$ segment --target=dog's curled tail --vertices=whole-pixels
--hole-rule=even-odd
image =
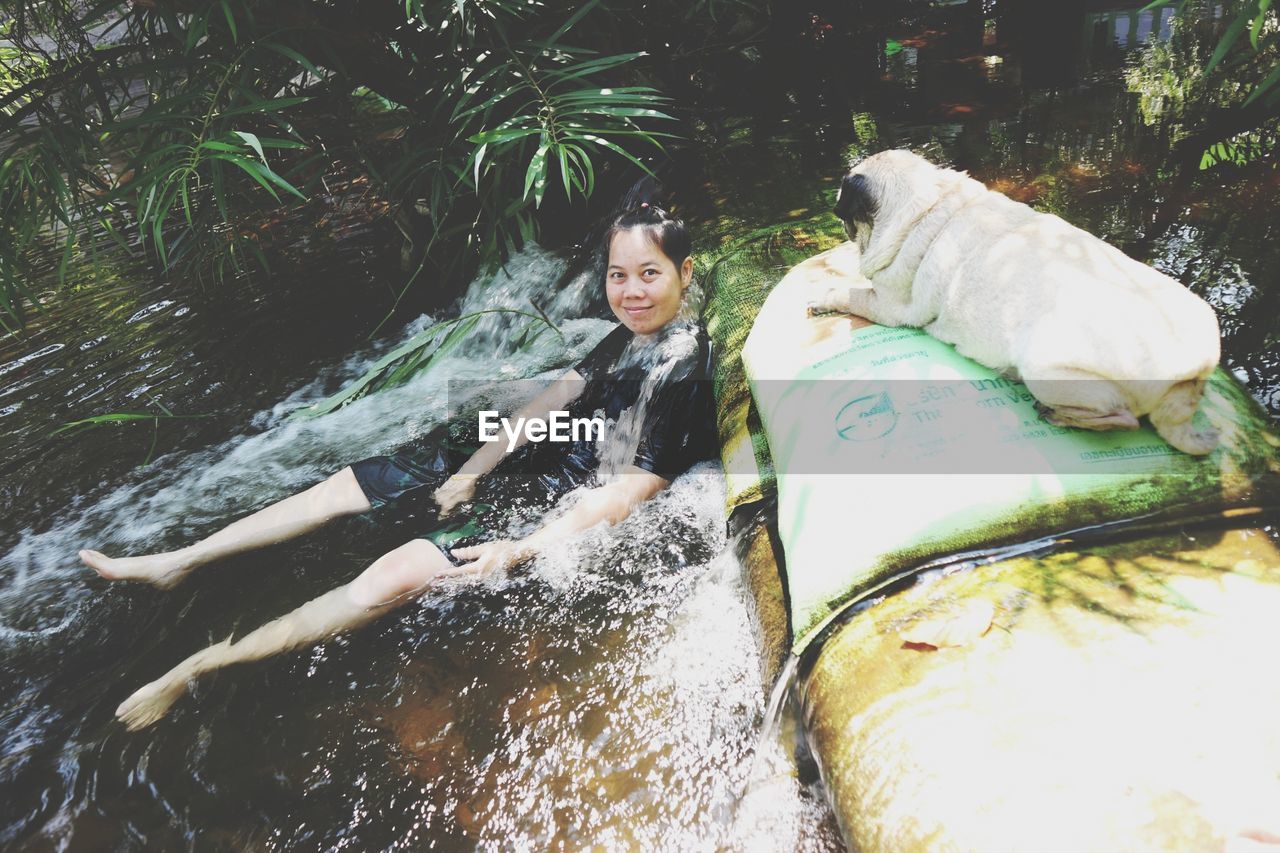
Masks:
[[[1205,384],[1204,377],[1180,381],[1171,386],[1150,413],[1150,420],[1157,433],[1176,449],[1192,455],[1206,455],[1217,446],[1220,437],[1218,431],[1210,427],[1196,428],[1192,421],[1202,396]]]

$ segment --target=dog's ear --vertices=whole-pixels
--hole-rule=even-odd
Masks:
[[[876,203],[871,193],[868,179],[863,175],[846,175],[842,181],[834,210],[835,215],[847,223],[861,223],[870,225],[876,213]]]

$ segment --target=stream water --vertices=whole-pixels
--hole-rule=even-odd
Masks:
[[[262,844],[375,847],[470,841],[523,845],[603,843],[687,846],[728,843],[729,830],[795,840],[822,832],[822,800],[795,782],[746,817],[736,814],[762,708],[762,692],[747,599],[725,545],[718,468],[702,465],[615,530],[597,531],[544,556],[510,579],[450,587],[427,597],[407,615],[303,653],[213,677],[140,741],[110,720],[119,685],[144,682],[182,652],[247,629],[339,582],[412,533],[413,511],[393,511],[340,523],[319,535],[207,568],[173,594],[97,580],[66,559],[68,543],[91,542],[125,553],[179,544],[235,516],[302,489],[353,456],[391,451],[444,421],[451,380],[536,377],[583,355],[613,324],[580,315],[590,274],[543,301],[547,282],[559,279],[564,262],[532,246],[492,277],[475,282],[461,311],[521,306],[538,297],[564,336],[545,334],[518,352],[505,352],[512,316],[487,314],[462,344],[403,387],[365,397],[324,418],[289,418],[370,365],[377,350],[347,358],[251,419],[256,429],[201,448],[169,452],[20,535],[3,559],[7,580],[0,600],[8,684],[3,768],[11,784],[4,801],[20,821],[39,819],[36,837],[172,847],[210,838],[237,847]]]
[[[440,423],[450,380],[544,377],[586,351],[611,325],[583,312],[595,284],[583,276],[552,292],[565,261],[533,246],[468,293],[461,311],[538,302],[565,333],[509,352],[512,318],[496,314],[424,376],[319,418],[289,417],[339,388],[431,321],[409,309],[370,341],[400,282],[390,224],[360,211],[358,186],[335,193],[326,227],[302,232],[298,253],[270,282],[238,281],[215,293],[122,263],[107,277],[49,297],[24,334],[0,338],[0,418],[7,444],[0,480],[0,845],[22,849],[526,848],[581,847],[839,849],[840,839],[822,793],[774,738],[758,738],[771,686],[762,682],[749,599],[724,536],[723,489],[715,465],[697,467],[616,529],[591,531],[504,580],[449,587],[355,635],[206,678],[157,726],[129,735],[111,717],[122,697],[199,647],[245,631],[350,578],[378,555],[416,534],[411,507],[340,521],[309,537],[206,567],[172,592],[105,582],[78,566],[75,549],[92,545],[113,554],[174,547],[312,483],[350,461],[397,448]],[[776,37],[687,74],[690,58],[664,58],[694,86],[684,94],[695,134],[663,175],[707,254],[724,240],[785,219],[811,229],[830,211],[837,180],[851,155],[899,145],[923,150],[1028,203],[1056,212],[1180,278],[1219,310],[1226,362],[1273,413],[1280,411],[1280,363],[1276,360],[1277,176],[1265,162],[1173,182],[1165,159],[1177,131],[1213,101],[1152,92],[1168,76],[1189,79],[1220,11],[1183,30],[1167,13],[1062,4],[1054,21],[1029,20],[1022,2],[901,5],[900,10],[850,21],[843,12],[781,23]],[[164,411],[196,417],[116,424],[51,436],[58,425],[100,413]]]

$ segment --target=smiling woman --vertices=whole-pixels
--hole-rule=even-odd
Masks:
[[[622,323],[636,335],[648,335],[663,327],[679,314],[691,281],[693,268],[688,233],[678,221],[666,218],[662,210],[643,203],[638,211],[622,216],[606,236],[609,257],[606,278],[606,291],[610,307]],[[678,267],[672,258],[683,258]]]
[[[710,382],[710,346],[705,332],[681,315],[691,278],[690,240],[682,222],[647,204],[616,219],[606,236],[609,304],[622,322],[584,358],[509,419],[520,426],[507,442],[487,441],[451,476],[445,477],[455,462],[439,447],[425,457],[408,453],[362,459],[313,487],[238,521],[198,543],[171,553],[113,560],[95,551],[80,551],[81,558],[107,579],[143,580],[167,588],[201,564],[305,533],[336,517],[369,511],[430,485],[440,521],[464,506],[460,521],[433,524],[433,529],[383,555],[352,581],[237,639],[215,644],[191,656],[126,699],[116,713],[131,730],[147,726],[162,717],[196,677],[234,663],[256,660],[354,629],[418,597],[441,577],[490,574],[526,562],[548,546],[603,522],[616,524],[698,462],[713,457],[716,447]],[[547,510],[562,494],[582,488],[578,500],[566,511],[525,537],[507,539],[501,531],[513,525],[495,506],[532,505]],[[570,422],[604,419],[614,424],[610,430],[571,430],[567,441],[533,441],[527,425],[571,412]],[[496,476],[476,498],[478,479]]]

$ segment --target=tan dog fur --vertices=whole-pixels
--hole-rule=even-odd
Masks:
[[[1157,432],[1174,447],[1191,454],[1209,453],[1219,438],[1214,430],[1193,428],[1192,421],[1207,379],[1220,359],[1219,327],[1213,308],[1176,281],[1054,215],[1042,213],[988,189],[963,173],[935,166],[913,152],[894,150],[870,156],[851,170],[842,183],[836,211],[860,251],[859,281],[828,288],[810,310],[836,310],[861,316],[881,325],[918,327],[955,346],[959,353],[1025,383],[1055,424],[1099,430],[1138,428],[1138,418],[1147,414]]]

